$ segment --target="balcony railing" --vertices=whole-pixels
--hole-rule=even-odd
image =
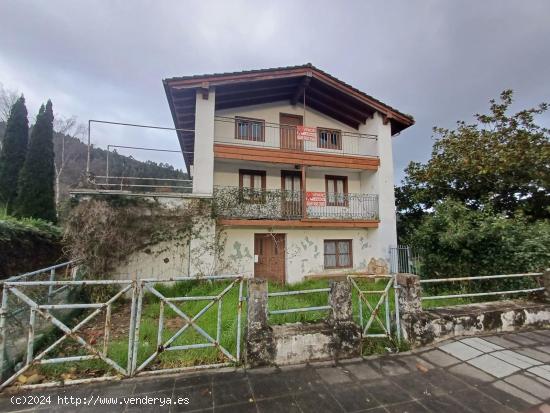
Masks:
[[[251,119],[215,116],[215,143],[286,150],[301,152],[323,153],[334,155],[377,157],[378,153],[377,136],[346,131],[336,131],[324,128],[321,134],[318,130],[315,139],[310,141],[298,139],[296,126],[280,124]]]
[[[236,219],[265,219],[288,220],[311,219],[373,220],[378,220],[378,195],[349,193],[345,194],[338,194],[326,193],[324,206],[317,200],[315,205],[306,205],[303,209],[304,196],[303,192],[277,189],[269,190],[217,186],[214,190],[214,201],[217,213],[220,217]]]

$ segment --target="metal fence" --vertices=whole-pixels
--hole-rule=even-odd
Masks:
[[[472,281],[482,281],[504,279],[541,277],[543,273],[532,272],[532,273],[507,274],[483,276],[459,277],[431,279],[421,279],[420,282],[422,286],[428,285],[449,283],[453,284],[462,283],[469,288]],[[527,294],[545,291],[545,287],[535,287],[533,288],[522,288],[510,290],[498,290],[478,292],[464,292],[449,294],[441,294],[421,297],[422,301],[441,300],[459,298],[465,298],[491,296],[496,296],[520,294]]]
[[[102,362],[108,372],[117,375],[130,376],[215,367],[239,363],[241,359],[243,292],[243,276],[211,276],[207,277],[179,277],[168,280],[74,280],[52,281],[20,280],[4,282],[0,314],[0,364],[4,380],[0,385],[0,390],[11,384],[30,369],[46,365],[83,362],[95,360]],[[196,351],[214,349],[218,359],[225,359],[222,363],[210,363],[199,357],[199,365],[171,368],[165,368],[160,361],[164,353],[191,350]],[[90,300],[89,294],[62,295],[65,299],[54,304],[48,302],[46,294],[33,296],[27,292],[39,288],[44,290],[75,289],[80,292],[100,287],[114,287],[103,299]],[[182,293],[166,294],[166,287],[189,282],[201,282],[214,288],[221,288],[220,292],[213,295],[191,295],[186,287]],[[25,307],[29,310],[25,333],[17,337],[9,333],[10,306]],[[42,387],[64,383],[69,384],[108,380],[116,377],[111,375],[44,383],[21,387]],[[20,362],[6,354],[6,345],[9,338],[18,339],[24,349]],[[227,328],[223,320],[232,315],[236,324],[231,348],[223,343]],[[140,332],[149,327],[153,319],[157,326],[153,351],[149,352],[141,345],[148,340],[150,331]],[[198,325],[211,308],[216,313],[215,332]],[[50,326],[48,333],[38,337],[37,327],[40,320]],[[87,328],[97,330],[100,325],[103,331],[101,339],[82,331]],[[194,313],[184,307],[191,303],[205,303],[198,312]],[[224,307],[225,300],[232,291],[235,296],[227,303],[235,308]],[[11,367],[12,374],[5,378],[8,363]],[[118,318],[118,325],[114,326],[114,316]],[[113,334],[117,335],[117,341],[113,342]],[[179,343],[183,337],[188,343]],[[170,311],[170,321],[165,317]],[[45,336],[49,336],[49,340],[44,341]]]
[[[415,253],[410,246],[403,245],[399,245],[396,247],[390,247],[390,273],[393,274],[402,273],[406,273],[420,275],[420,262],[419,257]]]
[[[300,313],[309,312],[329,311],[331,307],[328,302],[328,293],[330,292],[330,288],[314,288],[298,290],[268,292],[268,315],[279,315]],[[306,306],[287,308],[270,309],[269,299],[277,297],[293,297],[312,294],[318,294],[321,293],[327,293],[327,305],[310,306]],[[275,307],[272,299],[271,307]]]
[[[231,218],[258,219],[299,219],[303,218],[324,219],[373,220],[378,219],[378,195],[374,194],[342,193],[327,193],[325,205],[312,206],[308,205],[304,208],[303,201],[304,197],[303,192],[278,189],[256,189],[225,186],[217,186],[214,190],[214,201],[220,216]]]

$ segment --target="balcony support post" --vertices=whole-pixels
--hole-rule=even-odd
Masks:
[[[307,214],[306,195],[307,191],[306,186],[306,171],[307,167],[304,165],[302,165],[301,172],[301,176],[302,196],[302,200],[301,204],[302,208],[302,218],[307,218]]]

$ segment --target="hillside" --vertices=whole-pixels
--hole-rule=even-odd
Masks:
[[[54,149],[56,156],[56,164],[59,165],[61,160],[61,152],[63,137],[65,138],[65,156],[66,162],[60,178],[61,196],[62,200],[66,198],[70,189],[78,187],[84,177],[86,167],[87,151],[87,145],[78,139],[58,133],[54,133]],[[111,151],[109,157],[109,167],[111,176],[126,176],[160,178],[188,179],[188,174],[179,169],[175,169],[172,165],[149,161],[145,162],[139,161],[129,156],[121,155],[115,152]],[[92,148],[90,159],[91,157],[90,169],[93,174],[98,175],[104,175],[106,170],[107,151],[100,148]],[[5,129],[5,123],[0,122],[0,138],[3,138]]]

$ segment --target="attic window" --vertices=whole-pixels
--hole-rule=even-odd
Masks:
[[[265,121],[260,119],[245,118],[241,117],[235,117],[235,139],[264,142],[265,140],[264,129],[265,131]]]

